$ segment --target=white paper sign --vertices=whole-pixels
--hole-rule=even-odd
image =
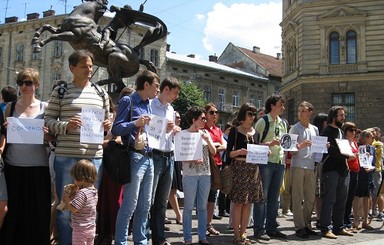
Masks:
[[[296,146],[298,135],[292,134],[283,134],[280,141],[281,142],[281,146],[284,150],[285,151],[298,151],[298,148],[297,150]]]
[[[167,122],[167,119],[154,115],[150,116],[152,117],[149,123],[146,127],[146,131],[148,135],[148,139],[149,147],[163,151],[166,150],[165,147],[165,138]]]
[[[361,145],[363,146],[359,146],[359,152],[358,156],[359,158],[359,162],[361,167],[370,169],[375,168],[372,164],[373,160],[373,156],[369,154],[367,154],[366,147],[365,145]]]
[[[268,157],[269,147],[265,145],[259,145],[251,144],[247,144],[247,150],[246,161],[247,163],[262,164],[267,164],[268,162]]]
[[[312,140],[311,153],[328,153],[327,144],[327,137],[321,136],[312,136],[311,139]]]
[[[8,124],[7,129],[7,143],[33,144],[44,144],[44,119],[30,119],[22,118],[8,117],[7,120]]]
[[[203,158],[202,144],[202,140],[201,135],[199,132],[193,133],[186,131],[182,131],[175,135],[175,161],[186,161],[199,160]]]
[[[80,142],[83,143],[102,144],[104,139],[104,129],[102,124],[104,120],[105,116],[105,111],[104,109],[100,109],[85,107],[83,107],[82,110],[81,115],[82,125],[80,131]]]
[[[353,151],[352,153],[352,149],[350,145],[349,140],[345,139],[336,139],[336,142],[338,146],[341,153],[342,154],[346,156],[354,156]]]

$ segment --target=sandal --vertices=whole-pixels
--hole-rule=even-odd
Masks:
[[[208,225],[207,228],[207,235],[216,235],[216,236],[220,235],[220,232],[215,229],[214,228],[212,225]]]
[[[252,244],[251,240],[247,238],[248,237],[244,234],[243,233],[241,240],[242,238],[243,244],[247,245],[251,245]]]
[[[245,244],[242,238],[236,238],[236,236],[233,240],[233,244],[238,245],[245,245]]]

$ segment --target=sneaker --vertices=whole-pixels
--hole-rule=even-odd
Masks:
[[[287,239],[287,235],[279,231],[274,232],[276,233],[268,233],[268,236],[272,238],[285,239]]]
[[[316,232],[312,229],[308,227],[305,227],[305,231],[308,235],[312,235],[317,236],[318,235],[317,232]]]
[[[288,212],[284,212],[283,215],[288,216],[293,216],[293,213],[290,211],[286,211]]]
[[[286,217],[283,213],[279,213],[277,217],[278,218],[286,218]]]
[[[379,213],[377,216],[376,221],[378,221],[382,222],[384,217],[384,214],[383,213]]]
[[[225,210],[224,212],[220,212],[219,215],[219,216],[224,217],[229,217],[229,212],[228,214]]]
[[[259,240],[265,241],[269,241],[270,239],[270,238],[267,234],[263,233],[261,234],[255,235],[255,238]]]
[[[213,219],[217,220],[221,220],[223,218],[214,214],[213,217]]]

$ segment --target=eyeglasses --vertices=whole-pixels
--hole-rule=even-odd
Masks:
[[[211,115],[218,114],[218,111],[209,111],[210,116]]]
[[[350,128],[352,129],[348,129],[348,131],[352,132],[356,132],[358,130],[354,129]]]
[[[203,121],[207,121],[207,118],[205,117],[201,117],[202,122]]]
[[[256,117],[257,115],[257,113],[251,112],[250,111],[245,114],[251,117],[253,116]]]
[[[20,85],[20,87],[24,85],[22,84],[24,84],[29,87],[30,86],[32,86],[34,82],[30,80],[26,80],[24,81],[20,80],[16,82],[19,87]]]

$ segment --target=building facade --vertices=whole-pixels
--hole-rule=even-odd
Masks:
[[[384,91],[384,25],[382,16],[384,12],[384,1],[377,0],[283,0],[283,20],[281,24],[282,28],[283,52],[283,75],[281,91],[287,96],[286,111],[286,116],[290,124],[297,122],[297,106],[304,100],[311,102],[315,108],[315,115],[320,112],[327,112],[332,105],[344,105],[347,110],[347,121],[354,121],[359,128],[365,128],[375,126],[384,127],[383,106],[384,99],[382,95]]]

